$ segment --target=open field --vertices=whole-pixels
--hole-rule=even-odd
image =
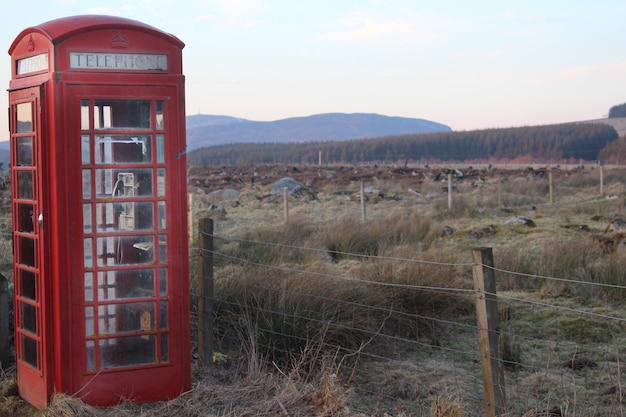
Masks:
[[[471,295],[471,249],[478,247],[493,247],[502,324],[502,348],[508,368],[505,374],[509,416],[623,416],[623,352],[626,347],[623,304],[626,294],[626,255],[608,239],[607,226],[614,217],[626,217],[626,168],[604,169],[601,196],[599,167],[524,166],[501,168],[457,166],[379,166],[334,167],[270,166],[193,168],[189,174],[189,191],[193,193],[193,224],[206,215],[214,219],[215,251],[215,350],[221,353],[213,368],[194,363],[194,390],[170,402],[139,406],[125,403],[113,409],[96,410],[64,396],[56,397],[46,415],[244,416],[484,416],[475,313]],[[37,415],[16,398],[9,370],[0,389],[0,415]],[[288,216],[280,193],[272,193],[272,185],[288,176],[304,186],[288,198]],[[518,215],[532,220],[534,227],[508,223]],[[365,220],[360,205],[361,181],[366,189]],[[452,199],[448,198],[448,174],[452,174]],[[224,188],[238,193],[210,194]],[[197,229],[191,244],[196,247]],[[551,202],[549,178],[553,180]]]

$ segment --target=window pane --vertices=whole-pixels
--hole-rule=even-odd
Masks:
[[[159,292],[161,296],[163,296],[167,294],[167,268],[160,268],[159,271]]]
[[[37,335],[37,311],[35,306],[29,304],[23,303],[19,303],[21,306],[20,315],[21,313],[21,328],[30,332],[35,335]]]
[[[157,134],[156,136],[157,156],[157,163],[164,163],[164,135],[162,134]]]
[[[25,103],[21,103],[16,105],[17,111],[17,123],[16,132],[19,133],[33,132],[33,125],[32,102],[27,102]]]
[[[91,172],[89,169],[86,169],[82,170],[82,183],[83,199],[87,199],[91,198]]]
[[[98,273],[98,301],[104,301],[121,299],[154,297],[155,293],[154,288],[154,270],[150,269],[138,269],[134,270],[114,271],[103,271]]]
[[[154,302],[139,302],[137,303],[100,305],[98,308],[99,323],[102,323],[99,329],[100,334],[117,334],[142,331],[154,331]]]
[[[154,336],[131,336],[121,338],[100,340],[99,344],[100,348],[100,363],[102,368],[110,368],[152,363],[156,363],[156,356]]]
[[[83,204],[83,233],[88,234],[92,232],[92,213],[91,204]]]
[[[94,308],[90,306],[89,306],[85,308],[85,317],[86,321],[85,325],[86,335],[87,337],[95,335],[94,314]]]
[[[95,163],[99,164],[144,163],[149,163],[152,161],[151,154],[151,139],[150,135],[129,135],[101,136],[99,135],[95,137]]]
[[[89,100],[81,100],[81,130],[89,130],[90,128],[89,106]]]
[[[95,129],[127,128],[133,128],[150,129],[150,116],[151,102],[147,100],[96,100],[94,107],[94,115],[96,120]]]
[[[159,214],[158,223],[158,228],[159,230],[163,230],[167,228],[166,217],[166,203],[162,201],[158,203],[158,216]]]
[[[161,168],[160,167],[157,171],[157,196],[160,197],[164,197],[166,192],[165,188],[165,169]]]
[[[92,242],[92,240],[88,238],[84,240],[84,266],[87,268],[92,268],[93,266]]]
[[[18,171],[17,176],[18,183],[18,187],[17,194],[18,198],[32,200],[34,195],[33,184],[33,175],[32,171]]]
[[[32,272],[25,270],[20,269],[19,272],[21,279],[20,278],[21,286],[21,296],[32,300],[36,300],[37,290],[36,275]]]
[[[33,205],[29,204],[17,204],[18,216],[18,230],[21,232],[30,233],[34,233],[34,210]]]
[[[85,300],[86,301],[93,301],[94,291],[93,284],[94,286],[93,279],[93,273],[91,272],[86,272],[84,275]]]
[[[155,115],[156,113],[155,128],[157,130],[163,130],[164,128],[164,105],[163,101],[156,101],[155,106]]]
[[[35,262],[35,254],[34,252],[35,248],[33,239],[21,236],[18,239],[19,256],[18,263],[28,266],[32,267],[36,267]]]
[[[36,368],[39,368],[38,353],[38,346],[37,341],[26,336],[22,334],[22,339],[23,355],[22,359],[27,363]]]
[[[154,259],[153,249],[154,247],[154,236],[150,235],[145,236],[102,237],[97,239],[97,252],[99,266],[112,265],[132,265],[152,263]]]
[[[90,164],[91,159],[90,156],[90,136],[88,135],[82,135],[81,138],[81,147],[82,163],[85,164]]]
[[[33,148],[32,137],[21,137],[17,139],[17,166],[33,166]]]
[[[153,195],[152,184],[153,184],[152,175],[152,170],[148,169],[126,169],[122,170],[104,169],[97,169],[95,175],[96,175],[95,184],[97,197],[118,197],[129,198],[137,196],[145,197]]]

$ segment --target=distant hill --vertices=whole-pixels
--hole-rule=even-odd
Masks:
[[[286,143],[320,141],[338,141],[394,135],[445,132],[451,131],[450,127],[442,124],[422,119],[386,116],[377,114],[361,113],[346,114],[342,113],[328,113],[302,117],[296,117],[267,122],[255,121],[226,116],[202,115],[187,116],[187,142],[189,150],[212,146],[239,143]]]

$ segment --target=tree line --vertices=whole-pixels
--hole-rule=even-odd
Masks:
[[[259,164],[317,164],[321,153],[324,164],[347,163],[354,164],[368,162],[393,163],[400,161],[411,161],[427,163],[459,161],[495,161],[528,159],[538,161],[552,161],[575,160],[596,161],[604,148],[619,138],[616,131],[611,125],[596,123],[565,124],[508,128],[498,128],[469,131],[398,135],[356,140],[295,143],[248,143],[221,145],[198,149],[188,153],[188,163],[193,166]]]
[[[622,104],[613,106],[610,108],[608,117],[611,118],[617,118],[626,117],[626,103]]]

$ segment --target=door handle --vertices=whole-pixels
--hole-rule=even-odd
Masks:
[[[43,221],[44,223],[43,217],[43,213],[40,213],[38,217],[38,223],[40,228],[43,228]]]

